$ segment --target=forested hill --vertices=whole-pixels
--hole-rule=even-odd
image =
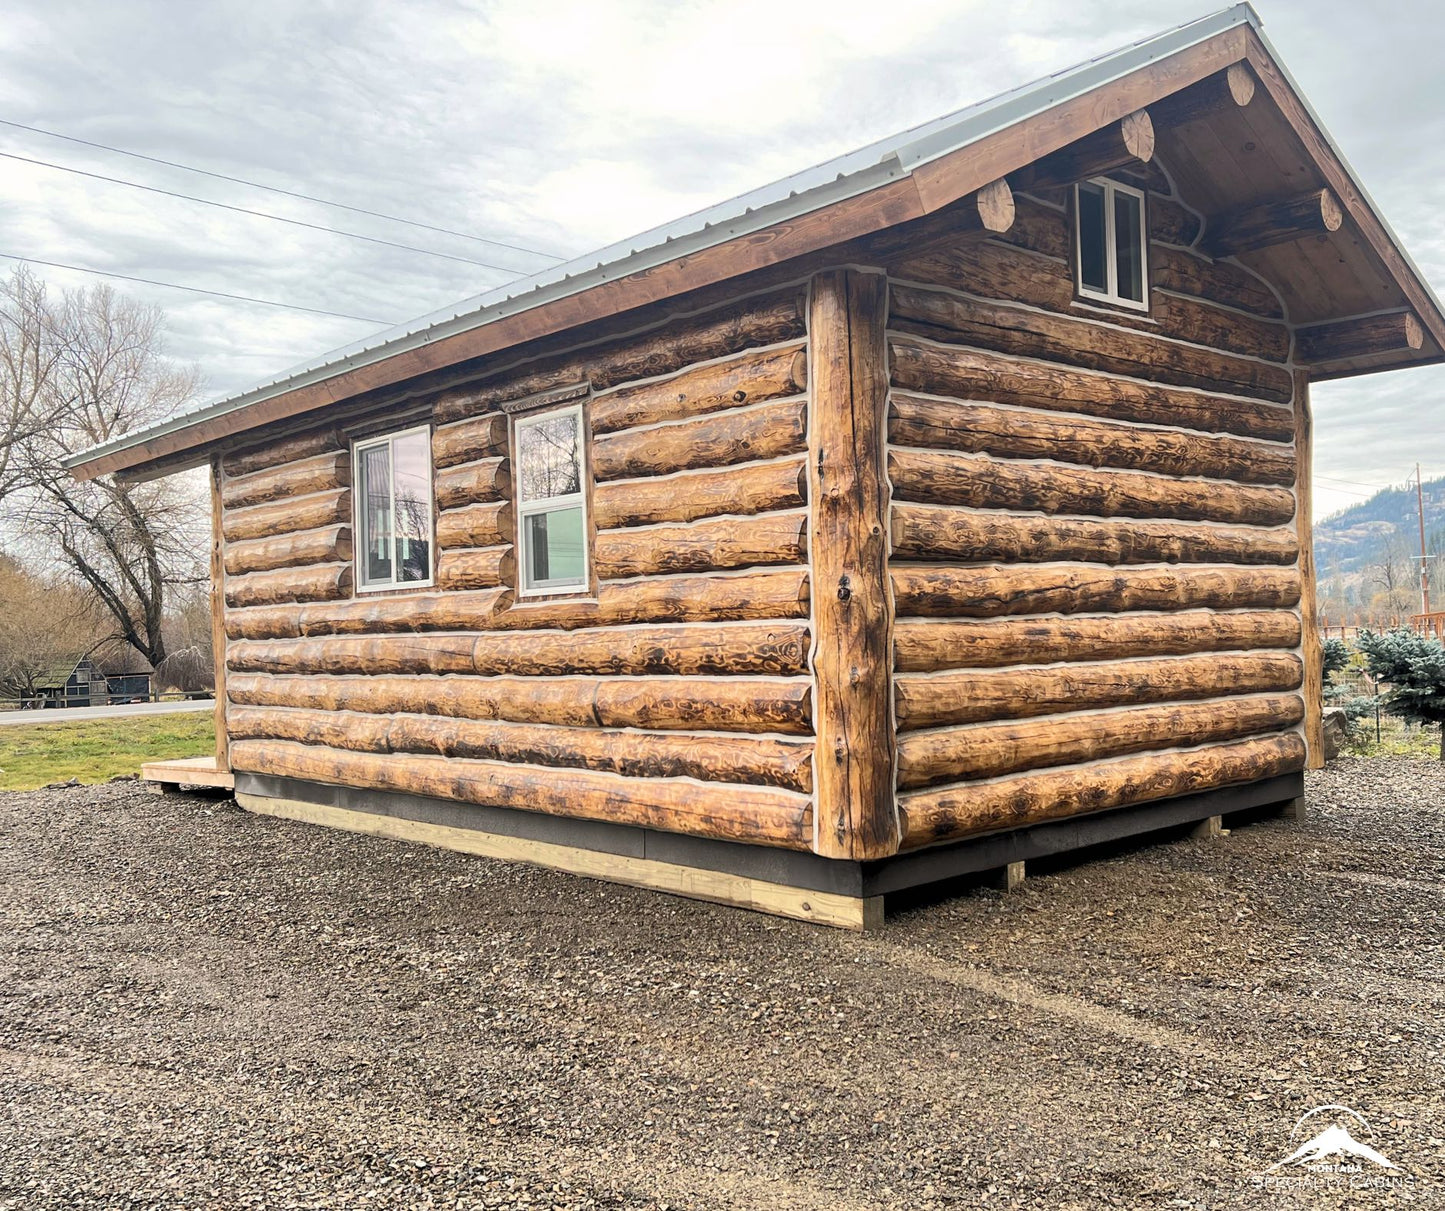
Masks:
[[[1314,523],[1315,549],[1322,599],[1333,599],[1336,605],[1365,606],[1393,580],[1412,591],[1418,586],[1418,516],[1414,484],[1403,485],[1386,490]],[[1445,552],[1445,477],[1424,482],[1427,553],[1438,556]],[[1440,558],[1431,561],[1431,583],[1445,577]]]

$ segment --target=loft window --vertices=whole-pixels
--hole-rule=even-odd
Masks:
[[[516,419],[514,432],[521,591],[524,596],[574,591],[586,585],[588,574],[583,415],[580,405]]]
[[[1079,296],[1147,311],[1147,248],[1143,192],[1101,177],[1075,186],[1075,219],[1077,283]]]
[[[433,524],[432,510],[431,441],[429,428],[423,427],[356,442],[353,453],[358,542],[356,560],[358,589],[370,590],[432,584]]]

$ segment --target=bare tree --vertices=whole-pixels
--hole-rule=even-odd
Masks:
[[[47,388],[62,347],[50,325],[45,286],[23,265],[0,285],[0,504],[20,488],[26,480],[24,452],[28,444],[52,422],[54,402]]]
[[[196,393],[196,374],[165,359],[160,338],[161,312],[122,298],[106,286],[68,293],[55,303],[38,290],[23,296],[28,322],[54,345],[35,399],[47,423],[16,445],[23,483],[13,494],[29,549],[56,561],[94,594],[120,637],[156,666],[166,656],[165,619],[167,589],[205,577],[206,546],[201,495],[192,483],[170,481],[141,484],[120,483],[108,477],[78,484],[63,464],[68,455],[173,414]]]
[[[70,666],[99,646],[106,634],[106,625],[92,599],[77,586],[56,576],[37,576],[12,557],[0,556],[0,638],[0,697],[25,699],[36,695],[38,685],[62,666]]]

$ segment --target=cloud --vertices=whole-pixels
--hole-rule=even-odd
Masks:
[[[705,0],[569,3],[529,0],[298,5],[275,0],[199,4],[18,1],[0,24],[0,116],[497,240],[569,255],[587,251],[1200,14],[1198,0],[1033,0],[939,4],[931,0]],[[6,161],[0,174],[5,251],[392,321],[426,313],[506,280],[510,272],[389,249]],[[1269,36],[1429,278],[1445,282],[1445,181],[1433,153],[1445,131],[1436,49],[1445,34],[1445,11],[1426,4],[1381,6],[1365,21],[1343,0],[1280,0],[1265,11]],[[1430,472],[1445,471],[1445,432],[1429,418],[1445,387],[1445,370],[1427,369],[1327,383],[1316,388],[1318,466],[1321,478],[1318,508],[1348,504],[1360,483],[1397,482],[1418,457]],[[213,392],[232,392],[370,331],[373,326],[143,287],[122,288],[167,309],[171,352],[200,365]],[[0,149],[479,260],[522,274],[549,263],[546,258],[338,211],[1,128]],[[47,269],[56,285],[92,280]]]

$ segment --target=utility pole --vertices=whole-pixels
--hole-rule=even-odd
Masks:
[[[1419,527],[1422,614],[1429,616],[1430,609],[1426,546],[1425,545],[1425,525],[1423,507],[1423,493],[1420,466],[1417,462],[1417,500]],[[1428,626],[1428,618],[1425,625]]]

